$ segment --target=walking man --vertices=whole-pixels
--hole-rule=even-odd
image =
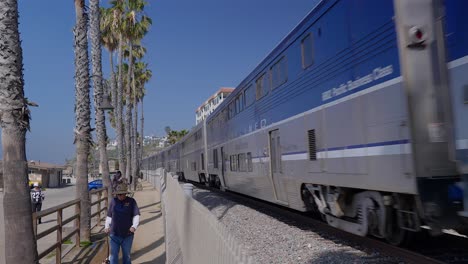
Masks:
[[[45,198],[45,196],[41,189],[40,190],[39,185],[36,181],[33,185],[33,189],[31,191],[32,211],[33,213],[36,212],[41,212],[42,202]],[[38,218],[40,224],[42,223],[41,218]]]
[[[124,180],[122,176],[122,173],[119,171],[117,171],[113,179],[112,180],[112,189],[114,193],[116,189],[116,188],[119,184],[124,182]]]
[[[111,246],[110,261],[111,264],[118,264],[118,259],[120,248],[122,248],[123,264],[131,264],[131,259],[130,254],[134,236],[134,234],[139,224],[140,212],[136,202],[133,198],[126,196],[129,193],[127,184],[122,183],[117,185],[113,193],[116,197],[111,201],[105,223],[105,229],[106,233],[110,233],[110,248]]]

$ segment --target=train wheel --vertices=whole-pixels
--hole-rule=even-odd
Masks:
[[[385,238],[388,243],[395,246],[404,246],[409,245],[413,236],[413,232],[408,231],[401,228],[398,224],[398,216],[397,211],[393,208],[387,206],[386,211],[387,220],[386,223],[386,236]]]
[[[319,217],[322,221],[326,222],[326,218],[325,215],[320,212],[316,204],[312,195],[308,189],[304,186],[303,185],[301,192],[302,199],[306,207],[307,211],[311,213],[314,217]]]
[[[217,189],[221,189],[221,182],[219,177],[217,176],[215,176],[215,182],[214,184]]]

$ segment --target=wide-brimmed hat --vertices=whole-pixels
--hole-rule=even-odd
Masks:
[[[128,190],[128,188],[127,184],[123,183],[119,184],[118,184],[115,189],[113,193],[114,195],[121,194],[127,194],[132,192]]]

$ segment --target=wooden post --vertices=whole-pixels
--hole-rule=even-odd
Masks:
[[[76,245],[74,246],[79,247],[80,247],[80,221],[81,217],[80,210],[80,201],[78,201],[75,206],[75,215],[79,215],[78,216],[75,220],[75,226],[77,227],[76,242],[75,240]]]
[[[61,256],[62,252],[61,248],[62,244],[62,209],[59,209],[57,212],[57,222],[58,226],[57,233],[57,239],[58,245],[56,249],[56,262],[57,264],[61,264]]]
[[[106,197],[105,202],[106,211],[105,214],[107,217],[107,212],[109,208],[109,191],[107,187],[105,191],[106,196],[104,197]]]
[[[33,212],[32,216],[33,220],[32,219],[33,223],[33,228],[35,239],[37,236],[37,216],[36,212]]]

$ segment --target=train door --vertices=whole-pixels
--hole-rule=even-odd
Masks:
[[[224,147],[222,147],[220,148],[221,154],[221,179],[223,183],[224,187],[226,187],[225,176],[225,156]]]
[[[277,130],[273,130],[269,132],[269,138],[270,160],[270,173],[273,185],[274,194],[277,201],[283,204],[287,204],[287,198],[285,190],[284,192],[284,187],[280,180],[283,174],[282,167],[281,153],[280,134],[278,128]]]

